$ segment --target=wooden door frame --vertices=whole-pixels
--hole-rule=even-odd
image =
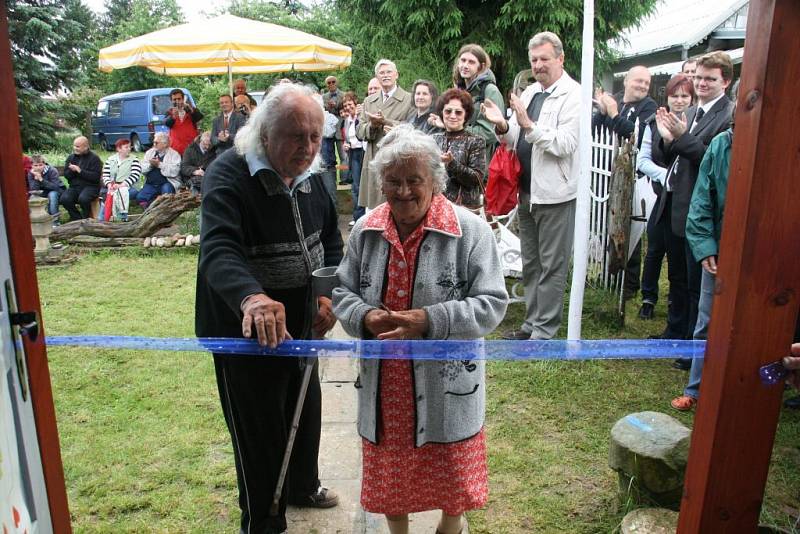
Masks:
[[[71,529],[66,490],[42,322],[27,196],[27,189],[24,178],[18,111],[10,47],[6,3],[2,0],[0,4],[0,184],[10,258],[18,309],[22,311],[35,311],[40,325],[38,339],[34,342],[22,335],[26,355],[31,399],[34,415],[53,531],[59,533],[70,533]]]
[[[756,532],[781,406],[783,385],[765,386],[759,379],[758,368],[788,355],[798,313],[800,290],[800,103],[797,91],[800,78],[800,2],[796,0],[751,0],[735,123],[735,129],[712,317],[709,330],[704,371],[690,449],[678,530],[680,534],[697,533]]]

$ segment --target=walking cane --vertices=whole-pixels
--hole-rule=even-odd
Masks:
[[[277,516],[279,509],[279,503],[295,440],[310,380],[317,358],[309,356],[303,359],[305,366],[304,372],[292,421],[285,451],[270,509],[270,516]],[[338,278],[335,273],[337,267],[325,267],[312,272],[312,285],[313,305],[315,312],[317,308],[317,300],[319,296],[331,297],[333,288],[338,285]]]

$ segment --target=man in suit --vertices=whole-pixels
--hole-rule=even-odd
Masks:
[[[369,168],[369,164],[378,150],[377,145],[389,129],[404,121],[414,107],[412,95],[398,86],[397,82],[399,75],[395,63],[387,59],[380,59],[375,66],[374,71],[381,88],[365,100],[362,111],[359,117],[359,125],[357,131],[357,137],[368,144],[364,155],[359,193],[358,206],[372,209],[384,201],[384,197]]]
[[[217,155],[221,154],[225,150],[232,147],[236,133],[244,124],[246,120],[245,116],[234,111],[233,100],[229,94],[224,94],[219,97],[219,104],[221,113],[214,118],[212,124],[211,141]]]
[[[663,140],[652,150],[661,152],[664,161],[670,162],[665,185],[660,195],[648,224],[659,226],[656,230],[664,232],[669,270],[677,274],[671,285],[670,302],[666,329],[660,337],[667,338],[690,339],[696,322],[699,297],[701,272],[699,263],[695,261],[685,238],[685,232],[689,206],[701,162],[711,140],[730,126],[732,103],[725,93],[732,80],[733,70],[731,59],[725,52],[716,51],[698,58],[694,86],[697,97],[697,105],[689,108],[685,116],[672,113],[661,107],[656,113],[656,123]],[[676,360],[675,366],[688,369],[691,361]]]

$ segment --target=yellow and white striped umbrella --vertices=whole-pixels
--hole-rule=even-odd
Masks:
[[[212,19],[184,24],[143,35],[99,50],[99,69],[105,72],[132,66],[142,66],[160,74],[183,76],[240,73],[262,73],[291,71],[317,71],[344,68],[351,64],[351,48],[313,35],[274,24],[256,21],[226,14]]]

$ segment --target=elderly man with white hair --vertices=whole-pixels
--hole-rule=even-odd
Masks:
[[[233,149],[222,153],[206,171],[203,184],[201,247],[198,263],[196,303],[196,334],[200,337],[255,337],[262,346],[275,347],[286,339],[307,339],[325,334],[335,323],[330,298],[313,298],[310,273],[321,267],[338,265],[344,253],[333,202],[320,177],[309,170],[320,148],[324,115],[311,90],[291,83],[274,87],[236,136]],[[317,371],[312,373],[277,516],[269,512],[289,434],[292,415],[304,375],[296,359],[283,357],[213,354],[223,414],[232,439],[238,482],[242,532],[279,533],[286,531],[285,509],[288,504],[322,508],[338,505],[338,496],[319,484],[318,457],[321,422],[321,393]]]
[[[146,179],[145,184],[135,199],[145,210],[161,194],[174,194],[181,186],[180,173],[181,155],[170,147],[170,136],[165,132],[157,132],[153,139],[153,147],[146,152],[143,159],[142,172]]]
[[[373,209],[384,201],[384,196],[378,186],[369,164],[375,156],[378,144],[387,132],[397,124],[404,122],[414,107],[413,96],[401,88],[397,83],[399,75],[395,63],[387,59],[380,59],[376,64],[374,70],[377,79],[380,85],[380,89],[365,99],[359,118],[359,123],[356,134],[359,139],[368,142],[362,164],[362,174],[360,183],[358,205],[367,208]]]

